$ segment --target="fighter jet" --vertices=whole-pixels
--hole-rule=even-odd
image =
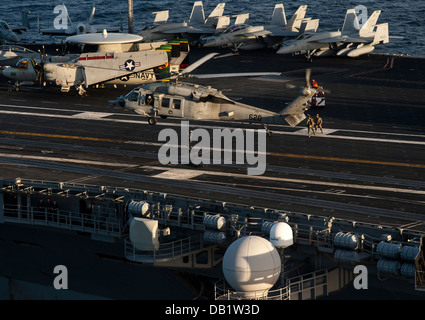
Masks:
[[[389,43],[388,27],[388,23],[376,24],[380,14],[381,10],[374,11],[364,25],[360,29],[355,9],[347,10],[343,26],[341,31],[316,33],[315,35],[302,34],[300,37],[294,40],[285,42],[281,48],[276,52],[279,54],[305,54],[308,61],[312,61],[312,56],[328,56],[333,55],[355,57],[372,52],[377,44]]]
[[[206,20],[202,1],[196,1],[193,6],[191,14],[188,22],[174,23],[168,22],[169,14],[168,10],[164,11],[154,12],[152,13],[156,14],[153,26],[147,26],[143,28],[140,34],[144,39],[144,41],[171,40],[176,38],[182,35],[184,38],[188,38],[190,42],[196,40],[203,34],[214,34],[224,31],[230,23],[230,17],[223,15],[225,3],[219,3]]]
[[[287,22],[283,4],[276,4],[271,19],[270,24],[263,26],[254,26],[247,24],[238,24],[236,21],[234,26],[229,28],[219,35],[202,38],[201,42],[204,47],[233,47],[237,49],[251,50],[280,45],[284,39],[291,37],[295,37],[299,36],[300,32],[316,32],[318,25],[318,19],[305,18],[307,5],[300,6],[289,21]]]
[[[3,20],[0,20],[0,43],[9,42],[18,42],[20,41],[19,37],[15,34],[8,24]]]
[[[55,28],[43,29],[41,31],[42,34],[50,35],[63,36],[69,36],[78,34],[91,33],[99,33],[106,29],[109,32],[118,32],[121,30],[120,27],[105,25],[94,25],[93,23],[95,11],[95,6],[93,6],[92,11],[89,18],[86,22],[73,23],[70,18],[67,9],[63,3],[62,7],[63,11],[61,13],[62,15],[66,15],[67,21],[66,23],[59,25],[61,27],[55,26]],[[59,13],[59,11],[57,12],[54,13]]]

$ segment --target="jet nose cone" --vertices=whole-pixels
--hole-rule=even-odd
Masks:
[[[11,33],[8,38],[9,41],[14,42],[20,42],[20,38],[14,33]]]
[[[215,47],[215,41],[207,41],[209,42],[205,42],[203,45],[203,47]]]
[[[277,52],[277,54],[289,54],[293,52],[293,48],[291,47],[281,47]]]

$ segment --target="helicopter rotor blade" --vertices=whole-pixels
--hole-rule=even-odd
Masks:
[[[219,54],[220,53],[211,53],[198,60],[189,66],[180,73],[178,74],[181,75],[186,74],[191,72],[200,66],[204,63],[211,59],[215,56]]]
[[[253,77],[274,76],[279,76],[282,74],[279,72],[237,72],[233,73],[221,73],[201,74],[193,74],[189,77],[203,79],[222,78],[243,77]]]
[[[218,78],[235,77],[251,77],[272,76],[279,76],[282,74],[279,72],[247,72],[243,73],[229,73],[209,74],[200,74],[190,75],[190,77],[202,79]]]
[[[309,69],[306,69],[305,80],[306,78],[306,84],[308,85],[310,82],[311,73],[311,69],[307,68]]]

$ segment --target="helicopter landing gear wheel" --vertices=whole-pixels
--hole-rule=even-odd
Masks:
[[[157,118],[155,117],[149,117],[148,122],[150,125],[155,125],[157,122]]]
[[[85,95],[86,91],[82,86],[79,86],[75,89],[77,89],[77,92],[79,96],[81,96]]]

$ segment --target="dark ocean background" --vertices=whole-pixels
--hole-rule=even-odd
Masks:
[[[318,31],[335,31],[342,28],[346,10],[361,5],[366,7],[369,16],[374,10],[382,10],[378,23],[388,22],[390,35],[403,38],[390,38],[390,43],[378,46],[374,52],[397,54],[407,54],[413,56],[425,56],[425,0],[419,0],[338,0],[290,1],[238,0],[228,0],[225,7],[224,14],[229,15],[244,13],[250,13],[250,25],[261,25],[270,20],[275,3],[283,3],[288,21],[300,5],[308,4],[306,17],[310,17],[320,20]],[[53,20],[58,15],[53,13],[54,6],[65,3],[72,22],[78,22],[87,21],[90,15],[92,6],[96,4],[95,24],[111,24],[120,26],[122,24],[124,33],[128,31],[127,8],[127,0],[66,1],[16,0],[2,0],[0,4],[0,18],[11,24],[21,25],[21,10],[30,10],[29,18],[31,26],[30,31],[21,35],[22,41],[51,40],[48,36],[42,36],[37,33],[37,16],[41,28],[53,28]],[[170,11],[169,21],[176,22],[188,21],[194,1],[190,0],[133,0],[134,33],[138,33],[144,26],[152,24],[154,16],[151,12],[166,10]],[[225,1],[211,0],[203,0],[204,8],[206,18],[217,4]]]

